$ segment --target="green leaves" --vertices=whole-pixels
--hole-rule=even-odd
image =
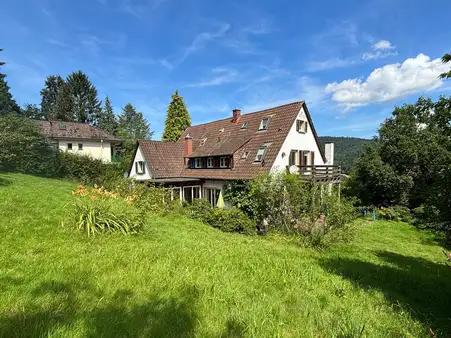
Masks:
[[[189,113],[186,108],[183,98],[179,95],[177,90],[172,96],[172,100],[168,107],[167,115],[165,123],[165,129],[163,135],[163,141],[170,141],[175,142],[178,140],[185,130],[185,129],[191,125],[191,119]]]
[[[142,112],[137,112],[136,108],[132,104],[128,103],[123,108],[121,115],[119,115],[119,128],[122,136],[130,141],[134,142],[139,139],[150,139],[152,135],[149,124],[143,116]]]
[[[10,89],[5,79],[6,75],[0,72],[0,116],[5,114],[12,113],[20,113],[20,108],[17,104],[9,90]],[[0,67],[4,65],[5,63],[0,61]],[[1,52],[3,50],[1,49],[0,49]]]

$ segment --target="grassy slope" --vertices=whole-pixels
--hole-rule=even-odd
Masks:
[[[447,336],[451,334],[450,323],[451,273],[442,263],[442,253],[428,233],[417,231],[405,224],[378,222],[362,226],[354,243],[323,253],[270,239],[221,233],[189,219],[153,217],[145,232],[135,237],[107,236],[89,238],[64,227],[60,224],[73,198],[70,193],[75,184],[62,181],[37,178],[23,175],[0,175],[0,318],[0,337],[28,336],[81,337],[100,337],[197,336],[201,337],[250,336],[262,337],[277,336],[307,337],[356,336],[363,329],[364,336],[393,337],[426,335],[430,326]]]

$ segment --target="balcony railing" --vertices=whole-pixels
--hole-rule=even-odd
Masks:
[[[317,182],[340,183],[341,179],[341,166],[325,165],[312,165],[310,166],[296,166],[296,170],[294,170],[293,166],[287,168],[289,172],[294,173],[298,173],[301,177],[303,179],[307,180],[311,180]]]

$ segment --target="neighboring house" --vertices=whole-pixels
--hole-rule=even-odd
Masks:
[[[81,155],[88,155],[95,159],[100,159],[107,163],[112,162],[112,157],[115,153],[115,146],[123,141],[122,140],[102,130],[88,124],[72,122],[54,121],[36,121],[46,137],[50,139],[59,150]]]
[[[205,197],[212,205],[216,205],[218,199],[228,181],[239,179],[251,179],[260,174],[288,170],[293,173],[298,173],[304,176],[330,182],[339,182],[339,168],[333,167],[333,144],[327,144],[325,153],[321,146],[305,102],[301,101],[261,111],[242,115],[239,109],[233,110],[231,117],[209,123],[188,127],[177,142],[168,142],[139,140],[129,176],[137,180],[163,184],[172,189],[172,196],[181,200],[191,201],[196,198]]]

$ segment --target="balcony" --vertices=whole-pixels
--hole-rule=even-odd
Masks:
[[[288,172],[295,174],[299,174],[303,180],[307,180],[315,182],[333,183],[337,184],[341,182],[341,166],[325,165],[316,165],[304,166],[306,165],[299,166],[295,166],[287,167]]]

